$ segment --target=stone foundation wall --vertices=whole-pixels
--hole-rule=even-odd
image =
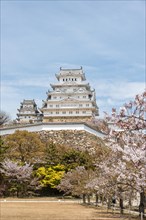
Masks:
[[[73,130],[63,130],[59,131],[41,131],[36,133],[39,133],[42,140],[46,142],[52,142],[56,144],[64,145],[70,147],[81,150],[87,150],[91,153],[96,149],[102,148],[104,144],[103,140],[96,136],[85,131]]]

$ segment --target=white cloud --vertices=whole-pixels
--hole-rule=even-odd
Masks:
[[[145,83],[143,82],[111,82],[101,81],[103,82],[98,82],[98,84],[96,88],[95,87],[96,91],[97,104],[99,107],[100,112],[100,116],[103,117],[103,112],[111,112],[111,109],[114,107],[118,109],[125,104],[125,103],[131,101],[129,100],[134,100],[134,99],[137,94],[141,94],[145,89]]]
[[[130,98],[129,99],[136,97],[135,96],[135,95],[143,92],[145,88],[145,82],[125,82],[115,81],[114,83],[114,80],[109,82],[108,80],[108,83],[105,79],[105,81],[99,81],[96,83],[94,83],[94,85],[96,84],[96,92],[97,96],[104,97],[110,97],[115,100],[122,99],[122,100]]]

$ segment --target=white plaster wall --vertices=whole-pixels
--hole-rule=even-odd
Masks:
[[[52,130],[56,131],[54,130],[83,130],[95,135],[101,138],[103,138],[105,136],[104,134],[93,129],[87,126],[86,124],[82,123],[77,123],[79,124],[73,123],[61,123],[63,124],[55,123],[43,123],[45,124],[32,125],[28,125],[20,127],[10,128],[6,128],[0,129],[0,135],[12,134],[13,133],[17,130],[26,130],[31,132],[35,132],[44,130],[48,131]]]

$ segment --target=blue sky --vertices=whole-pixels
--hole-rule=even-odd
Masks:
[[[145,14],[145,1],[138,0],[116,1],[105,0],[89,1],[65,1],[61,0],[55,1],[24,1],[2,0],[1,3],[1,109],[9,114],[13,120],[16,118],[17,108],[20,108],[20,102],[24,99],[35,99],[39,107],[43,106],[41,101],[46,99],[46,92],[50,87],[50,83],[58,82],[54,75],[59,71],[59,67],[70,68],[78,68],[82,65],[87,80],[96,91],[97,101],[101,118],[104,111],[110,112],[112,107],[119,107],[127,101],[134,99],[135,95],[144,91],[145,87],[145,24],[146,17]]]

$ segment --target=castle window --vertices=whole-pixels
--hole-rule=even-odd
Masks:
[[[72,111],[69,111],[69,114],[72,114]]]
[[[86,106],[89,106],[89,104],[86,104]]]
[[[79,104],[79,107],[82,107],[82,104]]]
[[[62,114],[66,114],[65,110],[64,112],[63,110]]]
[[[59,105],[56,105],[56,107],[59,107]]]
[[[53,105],[49,105],[49,107],[53,107]]]
[[[86,98],[86,96],[83,96],[83,98]]]
[[[59,114],[59,112],[56,112],[56,114]]]
[[[72,77],[72,82],[74,80]]]
[[[67,82],[67,79],[66,80]]]
[[[79,114],[79,111],[76,111],[76,114]]]
[[[64,77],[63,80],[64,82]]]
[[[81,112],[84,114],[86,114],[86,111]]]
[[[76,77],[75,80],[76,81],[77,81]]]

